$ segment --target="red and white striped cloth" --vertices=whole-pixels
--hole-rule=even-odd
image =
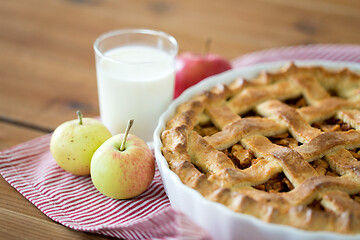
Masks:
[[[154,180],[146,192],[136,198],[128,200],[114,200],[106,197],[98,192],[92,184],[90,177],[75,176],[65,172],[54,161],[49,151],[49,143],[51,135],[49,134],[0,152],[0,172],[6,181],[10,184],[41,211],[55,221],[65,226],[76,230],[96,233],[109,236],[127,239],[210,239],[209,235],[202,229],[194,224],[187,216],[171,208],[169,201],[164,190],[160,175],[157,169]],[[312,60],[319,59],[324,60],[360,62],[360,45],[309,45],[265,50],[244,55],[233,60],[233,67],[243,67],[255,64],[283,60]]]
[[[321,60],[336,61],[353,62],[360,63],[360,45],[355,45],[347,44],[349,45],[326,44],[316,44],[312,45],[296,46],[284,47],[280,48],[268,49],[247,54],[234,59],[232,62],[233,67],[238,68],[253,65],[255,64],[287,60],[291,61],[300,60]]]
[[[6,150],[0,153],[0,171],[5,180],[15,188],[41,211],[55,221],[75,230],[92,232],[114,237],[129,239],[175,239],[193,237],[197,239],[210,239],[206,232],[195,225],[183,214],[172,209],[163,187],[160,175],[157,168],[152,184],[141,196],[128,200],[116,200],[106,197],[96,190],[89,176],[76,176],[62,170],[54,161],[49,150],[50,134],[44,136],[16,146]]]

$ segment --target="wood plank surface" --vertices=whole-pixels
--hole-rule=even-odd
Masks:
[[[211,52],[220,54],[230,60],[236,57],[253,51],[277,47],[307,44],[328,43],[360,44],[359,28],[360,24],[360,1],[346,0],[199,0],[148,0],[9,0],[0,3],[0,151],[7,148],[51,132],[62,122],[76,117],[75,110],[80,109],[86,117],[99,116],[93,43],[100,34],[113,29],[130,28],[147,28],[165,31],[176,38],[180,47],[179,51],[203,52],[206,40],[212,38]],[[0,183],[0,239],[105,239],[105,237],[71,230],[49,219],[1,178]]]

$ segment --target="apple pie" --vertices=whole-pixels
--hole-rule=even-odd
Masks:
[[[193,97],[179,106],[161,134],[162,152],[172,171],[176,173],[184,184],[196,190],[206,199],[223,204],[233,211],[253,216],[267,222],[286,225],[310,231],[327,231],[348,234],[360,233],[360,76],[348,69],[332,70],[320,66],[304,67],[291,63],[274,72],[263,72],[253,79],[236,79],[229,84],[221,84]]]

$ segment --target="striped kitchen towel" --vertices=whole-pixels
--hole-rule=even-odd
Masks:
[[[59,167],[53,159],[49,150],[50,134],[16,146],[6,150],[0,153],[0,171],[5,180],[15,188],[41,211],[55,221],[75,230],[91,232],[127,239],[184,239],[188,238],[203,239],[209,239],[207,233],[195,225],[183,214],[172,209],[164,189],[158,169],[156,171],[153,182],[143,194],[135,198],[127,200],[116,200],[106,197],[96,190],[89,176],[76,176],[66,172]]]
[[[109,236],[127,239],[210,239],[209,235],[202,229],[194,224],[186,215],[171,208],[169,201],[166,195],[158,169],[156,171],[154,179],[150,187],[141,196],[128,200],[116,200],[106,197],[98,192],[92,184],[90,177],[72,175],[62,170],[54,161],[49,151],[49,143],[51,135],[41,137],[5,150],[0,153],[0,172],[4,179],[42,212],[55,221],[65,226],[75,230],[91,232]],[[234,67],[242,67],[249,66],[254,64],[284,60],[322,60],[360,62],[360,46],[356,45],[308,45],[265,50],[247,54],[237,58],[232,61]]]
[[[232,62],[233,68],[238,68],[252,65],[262,63],[266,63],[270,62],[281,61],[312,60],[342,61],[347,62],[351,62],[360,63],[360,45],[355,45],[347,44],[349,45],[327,44],[312,44],[314,45],[295,46],[276,48],[272,49],[268,49],[247,54],[234,59]]]

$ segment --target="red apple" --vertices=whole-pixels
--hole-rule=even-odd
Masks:
[[[208,53],[210,54],[199,54],[188,52],[184,52],[177,57],[176,64],[176,70],[175,87],[174,98],[178,97],[184,90],[199,82],[205,78],[225,71],[231,69],[232,67],[229,61],[220,56],[216,54]]]

